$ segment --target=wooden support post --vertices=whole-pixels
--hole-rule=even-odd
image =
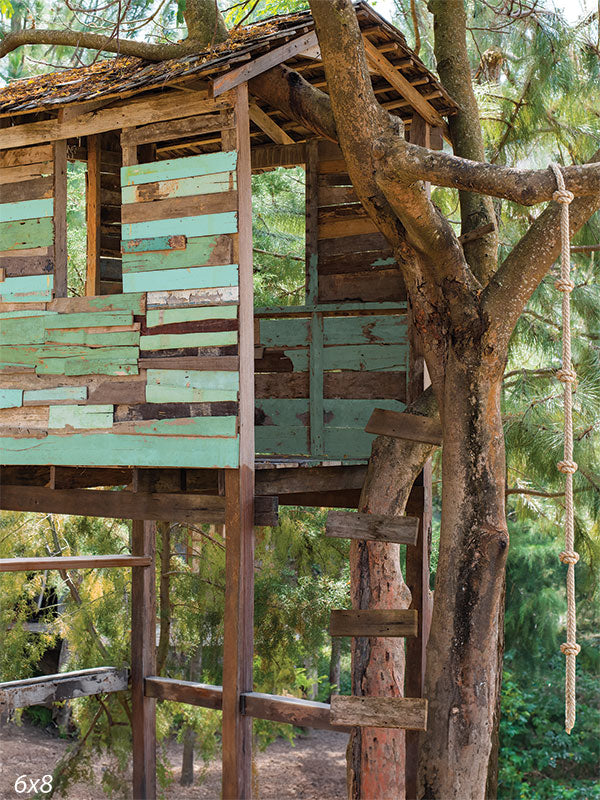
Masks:
[[[156,800],[156,699],[144,695],[144,678],[156,674],[156,648],[155,575],[154,566],[156,527],[154,522],[133,520],[132,525],[132,554],[136,556],[148,556],[152,558],[151,566],[132,568],[131,686],[132,700],[133,800]]]
[[[54,297],[67,297],[67,240],[66,217],[67,195],[67,143],[64,139],[55,142],[53,146],[54,174],[54,267]]]
[[[247,83],[237,87],[235,101],[238,198],[238,237],[240,294],[239,315],[239,347],[240,369],[239,410],[240,439],[239,470],[224,470],[225,498],[226,563],[225,614],[223,665],[222,764],[222,800],[250,800],[252,792],[252,719],[241,713],[241,694],[252,690],[254,571],[254,371],[254,339],[250,146]]]
[[[100,270],[101,210],[101,138],[99,134],[87,136],[87,154],[88,152],[86,183],[86,214],[87,236],[87,264],[85,292],[87,296],[97,296],[100,292]]]
[[[406,563],[406,581],[412,596],[411,608],[418,611],[418,627],[417,636],[406,641],[405,697],[423,697],[426,662],[426,647],[430,629],[432,608],[432,595],[429,588],[432,506],[432,477],[430,460],[415,483],[423,486],[423,501],[420,510],[411,508],[411,514],[419,517],[419,528],[416,546],[407,548]],[[407,390],[407,402],[414,401],[430,383],[423,355],[422,343],[411,318],[409,309],[409,376]],[[417,797],[417,777],[419,750],[419,734],[415,731],[406,731],[406,798]],[[415,113],[412,119],[410,134],[410,142],[425,147],[442,148],[441,136],[432,136],[432,129],[419,114]],[[429,191],[430,185],[426,184]]]

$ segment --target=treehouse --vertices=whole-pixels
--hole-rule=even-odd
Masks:
[[[3,560],[1,569],[68,568],[79,565],[126,566],[133,568],[133,622],[131,676],[134,710],[134,797],[153,797],[153,704],[156,697],[223,708],[224,798],[249,797],[249,723],[253,716],[318,727],[357,724],[355,718],[331,722],[329,706],[252,693],[252,526],[276,524],[278,503],[356,509],[374,434],[364,430],[374,410],[403,411],[406,401],[421,392],[426,378],[400,272],[388,244],[357,201],[340,148],[252,93],[252,80],[281,64],[327,92],[327,85],[311,14],[302,12],[247,26],[207,53],[155,64],[122,57],[13,83],[0,91],[0,440],[3,509],[132,518],[132,556]],[[153,676],[153,576],[153,519],[227,525],[227,595],[223,687],[207,687]],[[294,165],[305,169],[305,296],[303,304],[257,307],[253,300],[252,175]],[[361,1],[356,8],[380,104],[402,119],[412,142],[439,148],[455,103],[407,45],[403,35]],[[418,618],[408,648],[410,679],[406,694],[419,699],[426,637],[428,484],[414,488],[410,512],[422,521],[407,555],[407,576]],[[85,295],[68,296],[68,163],[79,162],[85,169],[86,256]],[[52,677],[63,697],[125,688],[127,677],[103,668],[93,676]],[[35,698],[40,686],[0,687],[0,698]],[[422,717],[405,726],[422,728]]]

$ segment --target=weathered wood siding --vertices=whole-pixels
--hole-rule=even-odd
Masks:
[[[234,467],[239,466],[238,247],[237,153],[232,151],[122,167],[122,293],[83,298],[52,299],[52,274],[41,273],[26,277],[35,283],[34,289],[16,284],[0,307],[0,433],[3,464],[51,464],[56,465]],[[52,245],[52,197],[1,205],[0,241],[11,248]],[[35,238],[27,238],[30,222],[37,224]],[[9,281],[25,281],[22,276],[0,282],[0,292]],[[11,225],[21,226],[16,234]]]
[[[52,299],[54,279],[54,152],[52,144],[18,148],[0,153],[0,302],[46,301]]]
[[[261,316],[256,322],[257,340],[263,349],[256,363],[256,448],[258,453],[285,456],[295,455],[316,460],[361,460],[369,457],[373,436],[364,432],[364,428],[375,407],[403,411],[406,388],[407,341],[406,316],[401,307],[373,309],[356,304],[341,304],[337,306],[294,309],[276,316]]]

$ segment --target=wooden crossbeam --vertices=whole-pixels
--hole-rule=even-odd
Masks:
[[[220,710],[222,706],[222,697],[223,691],[221,686],[217,686],[193,682],[154,676],[145,677],[145,696],[165,700],[178,702]]]
[[[76,117],[64,121],[53,119],[22,124],[0,130],[0,150],[36,144],[42,144],[52,141],[96,134],[111,130],[116,130],[160,121],[192,116],[221,110],[230,107],[231,103],[224,98],[215,100],[202,93],[188,97],[184,103],[180,92],[170,92],[161,95],[135,100],[124,100],[110,107],[93,110],[84,111]]]
[[[435,127],[440,127],[443,131],[445,137],[449,136],[447,124],[439,113],[411,84],[377,48],[367,37],[363,35],[363,40],[367,59],[378,73],[387,80],[390,85],[397,90],[426,121]]]
[[[331,610],[329,631],[331,636],[396,637],[416,637],[418,629],[418,612],[414,609],[373,609],[363,610],[353,609],[347,610]]]
[[[93,568],[136,567],[148,567],[152,562],[151,558],[144,556],[116,555],[107,556],[43,557],[0,559],[0,572],[79,569]]]
[[[252,717],[317,729],[338,730],[345,732],[345,729],[331,724],[329,704],[306,700],[299,698],[266,694],[255,692],[249,692],[241,694],[242,713]]]
[[[330,720],[333,725],[348,726],[398,728],[410,730],[420,730],[425,731],[427,727],[427,700],[422,698],[389,697],[367,697],[334,695],[331,699],[331,709]]]
[[[255,103],[251,102],[249,105],[249,116],[252,121],[277,144],[286,145],[294,144],[294,140],[264,111]]]
[[[331,510],[328,514],[326,526],[326,533],[327,537],[360,539],[362,540],[392,542],[415,545],[417,539],[419,522],[418,518],[404,516],[400,517],[390,517],[376,514]]]
[[[252,60],[248,63],[227,72],[214,79],[212,83],[213,95],[216,98],[224,92],[248,81],[252,78],[294,56],[308,50],[318,43],[316,31],[311,32],[296,38],[279,47],[274,49],[259,57]]]
[[[12,709],[64,700],[79,697],[126,690],[128,685],[128,674],[126,669],[118,669],[111,667],[100,667],[2,683],[0,683],[0,712],[4,713]]]
[[[440,446],[442,442],[442,428],[439,422],[428,417],[406,413],[375,408],[365,428],[366,432],[374,434],[383,435]]]

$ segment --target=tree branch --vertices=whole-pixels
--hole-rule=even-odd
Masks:
[[[464,0],[431,0],[429,6],[434,19],[435,53],[440,81],[459,105],[458,112],[448,120],[454,151],[458,156],[482,162],[486,160],[478,106],[473,89],[466,39],[466,16]],[[462,191],[459,196],[461,209],[461,233],[465,234],[479,227],[493,223],[493,230],[485,236],[469,242],[464,247],[465,257],[473,273],[482,283],[486,283],[497,266],[498,235],[493,204],[489,196]]]

